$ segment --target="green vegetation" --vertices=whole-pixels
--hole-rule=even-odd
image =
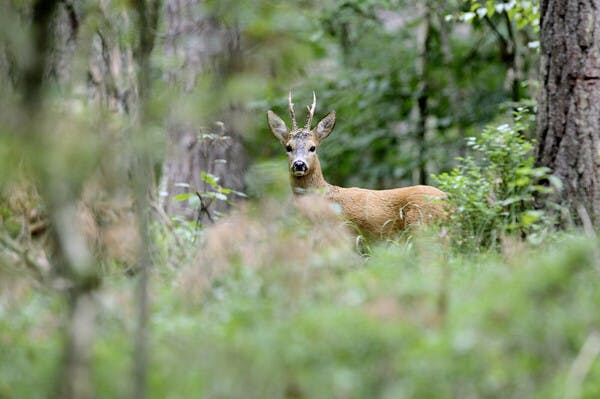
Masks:
[[[598,242],[576,235],[567,235],[534,249],[518,242],[505,242],[502,252],[452,255],[436,236],[417,237],[408,245],[386,245],[375,248],[370,260],[331,254],[332,245],[306,253],[266,256],[260,245],[278,253],[281,244],[253,242],[262,256],[252,268],[233,258],[208,286],[202,283],[207,264],[198,263],[173,273],[154,273],[152,294],[150,387],[151,397],[221,397],[234,398],[323,397],[493,397],[596,398],[600,392],[600,364],[595,360],[582,369],[578,366],[582,358],[597,355],[600,299],[597,248]],[[1,306],[0,396],[5,397],[43,397],[53,389],[54,366],[60,361],[60,328],[55,316],[65,309],[56,293],[34,291]],[[101,305],[93,353],[95,390],[100,397],[127,397],[129,378],[133,309],[131,280],[118,275],[106,278],[98,299]],[[315,229],[326,229],[292,217],[293,221],[269,220],[281,240],[305,250]]]
[[[458,159],[459,165],[450,172],[437,176],[440,188],[449,194],[450,229],[448,233],[456,245],[474,250],[485,248],[499,244],[502,238],[509,235],[525,237],[537,243],[552,229],[553,217],[543,209],[554,210],[558,207],[546,200],[543,208],[536,206],[535,201],[542,202],[548,195],[560,190],[561,186],[560,180],[551,175],[548,168],[534,168],[533,143],[524,137],[534,120],[526,108],[519,108],[516,112],[513,125],[505,124],[485,128],[479,136],[468,138],[467,145],[469,152],[466,157]],[[545,185],[541,182],[551,182],[552,186]]]
[[[151,398],[599,398],[600,389],[600,241],[592,227],[559,230],[556,222],[562,211],[552,200],[562,186],[551,170],[535,167],[534,134],[539,9],[536,1],[438,1],[380,0],[163,2],[156,27],[157,39],[147,59],[140,56],[140,6],[161,2],[88,1],[59,3],[78,35],[77,48],[59,46],[68,26],[55,25],[57,34],[37,94],[30,86],[38,53],[33,0],[10,0],[0,6],[0,229],[0,399],[62,397],[70,354],[83,352],[80,369],[90,364],[90,398],[133,398],[141,380]],[[333,108],[337,113],[337,128],[319,150],[325,176],[333,184],[381,189],[421,183],[436,185],[448,193],[448,219],[438,225],[404,233],[395,240],[366,243],[368,253],[327,202],[314,197],[291,198],[282,148],[267,130],[265,112],[269,109],[287,115],[287,92],[292,87],[300,121],[314,89],[317,96],[316,120]],[[160,183],[166,164],[185,158],[192,147],[205,157],[236,138],[244,149],[243,156],[217,160],[222,169],[247,156],[243,171],[244,192],[230,185],[219,171],[193,169],[197,182],[176,182],[177,195],[164,191]],[[189,5],[194,30],[211,37],[186,37],[180,42],[172,37],[175,3]],[[196,55],[177,57],[198,43],[212,51],[199,74],[192,70]],[[184,209],[198,212],[168,214],[159,202],[169,196]],[[78,319],[74,313],[82,296],[96,316]],[[215,50],[222,35],[233,40],[226,55]],[[68,351],[74,335],[85,336],[89,345]],[[150,311],[144,316],[139,291],[148,293]],[[189,143],[177,136],[179,125],[193,132]],[[169,160],[170,149],[183,142],[184,150]],[[140,347],[140,331],[147,333],[147,348]],[[135,373],[141,357],[146,373]]]

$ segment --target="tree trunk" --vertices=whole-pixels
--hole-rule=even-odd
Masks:
[[[423,185],[427,185],[427,122],[429,115],[429,94],[430,88],[428,72],[430,67],[430,62],[429,53],[431,49],[432,31],[432,19],[431,4],[426,1],[422,6],[423,21],[417,32],[417,46],[418,56],[415,60],[415,68],[419,81],[417,88],[417,97],[413,112],[415,116],[415,133],[418,150],[417,157],[416,182]]]
[[[80,224],[72,222],[78,219],[78,210],[76,198],[82,183],[68,177],[65,172],[47,160],[36,165],[42,193],[47,211],[51,220],[54,245],[51,257],[55,272],[69,282],[69,288],[64,292],[68,298],[70,314],[65,323],[65,336],[62,368],[57,380],[56,395],[65,398],[88,398],[93,396],[91,368],[92,352],[92,342],[94,338],[96,307],[93,295],[99,283],[99,277]],[[29,65],[23,72],[20,90],[23,92],[24,104],[28,117],[23,130],[32,151],[48,132],[44,123],[40,123],[39,117],[43,112],[44,83],[50,78],[62,83],[70,79],[70,72],[79,23],[79,19],[71,2],[38,0],[32,4],[32,47],[36,50]]]
[[[185,120],[175,120],[170,123],[167,134],[167,154],[163,166],[161,186],[161,205],[170,216],[178,215],[190,220],[197,216],[203,221],[207,220],[207,214],[197,214],[198,209],[193,209],[187,201],[180,202],[172,200],[174,196],[195,189],[200,192],[209,192],[213,189],[199,177],[203,171],[217,176],[221,186],[243,192],[243,174],[246,162],[246,157],[240,136],[231,130],[232,124],[228,122],[228,115],[223,115],[223,123],[218,122],[208,131],[202,130]],[[235,27],[227,27],[218,22],[207,13],[202,1],[196,0],[166,0],[167,31],[166,40],[166,53],[168,58],[179,62],[166,74],[169,82],[180,86],[181,90],[188,92],[194,90],[198,77],[207,73],[213,73],[215,78],[224,79],[231,73],[232,61],[240,58],[239,33]],[[229,207],[225,202],[219,201],[210,207],[210,211],[224,212]],[[182,187],[181,183],[188,184],[193,188]]]
[[[134,363],[134,398],[143,399],[147,397],[147,390],[149,347],[149,328],[148,321],[150,313],[149,280],[150,272],[153,266],[154,241],[152,237],[150,212],[153,193],[152,160],[149,146],[144,146],[139,149],[139,154],[131,159],[132,179],[138,228],[142,242],[140,257],[138,264],[139,276],[137,291],[137,298],[138,313],[135,340]],[[137,0],[133,4],[137,13],[137,26],[139,34],[138,43],[135,54],[138,66],[137,83],[139,98],[136,126],[132,133],[132,142],[145,140],[144,123],[146,119],[146,106],[151,90],[150,67],[150,57],[155,43],[161,5],[161,0]]]
[[[121,39],[132,23],[126,10],[116,11],[112,2],[101,2],[99,8],[102,24],[93,34],[89,66],[87,87],[89,100],[96,105],[121,114],[131,114],[132,110],[138,105],[138,91],[135,73],[136,68],[134,60],[133,49],[130,43]]]
[[[590,217],[595,226],[600,226],[600,0],[577,2],[565,0],[542,0],[541,5],[541,85],[538,109],[538,136],[537,161],[539,165],[551,168],[564,185],[558,200],[567,209],[578,212],[580,217]],[[584,210],[587,215],[581,215]]]

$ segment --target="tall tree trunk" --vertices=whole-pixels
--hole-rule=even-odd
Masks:
[[[94,336],[96,307],[93,295],[99,282],[92,256],[83,234],[81,225],[72,221],[79,219],[76,199],[81,187],[81,181],[69,178],[64,171],[51,162],[49,157],[42,162],[35,163],[44,199],[52,224],[52,233],[55,243],[52,255],[52,263],[55,267],[54,271],[69,282],[69,288],[65,291],[69,305],[69,316],[66,322],[62,369],[57,382],[57,395],[63,398],[92,398],[91,354],[92,342]],[[28,116],[23,131],[27,138],[32,152],[48,133],[46,125],[39,119],[43,109],[44,85],[48,79],[55,79],[61,83],[70,78],[70,69],[79,23],[78,16],[70,2],[38,0],[32,6],[32,46],[35,50],[30,64],[25,68],[21,81],[24,105]]]
[[[199,215],[204,222],[207,215],[200,214],[187,203],[172,200],[175,195],[190,191],[185,187],[180,183],[189,184],[200,192],[207,192],[213,189],[200,178],[201,172],[206,172],[217,176],[221,186],[239,191],[243,191],[243,174],[246,162],[245,152],[241,141],[241,137],[231,130],[231,125],[225,113],[223,123],[216,123],[210,130],[201,130],[186,120],[174,120],[169,124],[167,136],[167,153],[163,168],[161,186],[161,204],[168,215],[176,215],[191,219]],[[172,68],[166,76],[171,84],[179,85],[181,89],[188,92],[194,90],[196,82],[201,75],[211,72],[216,79],[224,80],[232,70],[232,60],[239,60],[240,54],[239,33],[235,27],[225,26],[218,22],[207,13],[206,7],[201,0],[166,0],[167,31],[166,40],[166,56],[177,61],[178,68]],[[211,207],[211,211],[226,211],[229,205],[220,201]]]
[[[417,32],[417,46],[418,56],[415,60],[415,68],[419,81],[417,88],[417,100],[413,108],[413,112],[415,120],[415,135],[418,147],[417,160],[417,175],[416,180],[418,184],[427,184],[427,122],[429,115],[429,94],[430,88],[428,72],[430,67],[430,56],[432,33],[432,6],[429,2],[425,2],[422,6],[423,21]]]
[[[131,41],[122,40],[126,30],[131,27],[130,16],[126,10],[117,11],[112,1],[102,1],[98,7],[102,22],[91,38],[92,42],[89,66],[87,87],[89,100],[98,106],[122,114],[130,114],[138,104],[138,89],[135,74],[136,67],[134,61],[134,55]]]
[[[600,0],[577,2],[565,0],[541,0],[541,89],[538,108],[538,136],[537,161],[539,165],[551,168],[562,181],[563,187],[559,200],[565,207],[581,214],[584,209],[596,226],[600,226]]]
[[[148,320],[150,312],[149,283],[149,276],[153,263],[153,240],[151,234],[150,218],[151,200],[153,192],[152,163],[149,146],[141,146],[138,156],[132,159],[132,178],[138,228],[142,241],[142,247],[138,264],[139,276],[137,291],[137,298],[138,313],[135,339],[134,368],[133,372],[134,380],[134,398],[143,399],[147,397],[147,381],[149,334]],[[133,3],[137,13],[139,37],[136,52],[136,59],[138,66],[138,75],[137,84],[140,104],[137,114],[137,125],[131,138],[133,142],[144,140],[144,122],[146,118],[146,108],[145,103],[148,99],[151,91],[150,66],[150,58],[155,42],[161,6],[161,0],[137,0]]]

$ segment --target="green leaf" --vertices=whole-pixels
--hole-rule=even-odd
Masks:
[[[200,198],[197,196],[195,195],[190,198],[189,199],[188,203],[190,207],[198,207],[201,205]]]
[[[234,194],[238,196],[243,198],[247,198],[248,197],[245,193],[237,191],[232,191],[233,193]]]
[[[495,9],[497,6],[494,1],[489,0],[487,1],[486,2],[487,14],[490,18],[491,17],[494,15]]]
[[[527,185],[531,182],[531,179],[525,176],[515,179],[514,186],[519,187],[523,187]]]
[[[529,227],[540,220],[543,215],[543,212],[535,210],[531,210],[521,213],[520,218],[521,223],[525,227]]]
[[[218,188],[219,187],[218,182],[218,177],[209,173],[202,171],[200,176],[202,181],[203,181],[208,184],[214,188]]]
[[[224,201],[228,200],[227,199],[227,196],[221,193],[220,193],[216,192],[218,193],[214,193],[214,197],[217,199]]]
[[[196,195],[193,193],[183,193],[174,196],[171,198],[175,201],[185,201]]]
[[[548,179],[550,183],[557,191],[561,191],[563,187],[563,184],[561,179],[554,175],[550,175],[548,178]]]

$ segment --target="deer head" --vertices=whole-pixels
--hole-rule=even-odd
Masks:
[[[290,131],[284,121],[272,111],[267,111],[268,123],[271,130],[274,135],[282,144],[285,148],[288,156],[288,163],[290,172],[293,176],[300,177],[308,175],[316,168],[320,168],[317,157],[316,150],[322,141],[330,134],[334,127],[335,123],[335,110],[328,113],[317,125],[315,129],[311,129],[312,121],[316,105],[316,97],[313,91],[313,101],[311,106],[307,108],[308,112],[307,121],[304,127],[298,128],[295,117],[294,106],[290,92],[288,98],[290,115],[292,123],[292,128]]]

